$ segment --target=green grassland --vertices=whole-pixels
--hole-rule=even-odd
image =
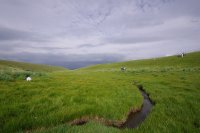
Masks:
[[[29,63],[21,62],[12,61],[0,60],[0,81],[15,81],[17,79],[25,79],[26,76],[37,77],[43,76],[48,74],[46,73],[52,73],[50,72],[68,70],[62,67],[55,66],[51,66],[39,64],[33,64]]]
[[[200,52],[188,54],[183,58],[179,58],[175,56],[144,60],[132,61],[117,63],[97,65],[76,70],[71,71],[61,68],[48,68],[48,72],[44,66],[33,69],[33,65],[10,65],[0,62],[1,75],[0,82],[0,132],[88,132],[136,132],[159,132],[173,133],[181,132],[200,132]],[[72,126],[67,123],[73,120],[85,116],[92,118],[97,116],[109,120],[125,120],[130,109],[136,109],[141,107],[143,99],[138,89],[133,85],[133,81],[143,85],[146,92],[155,103],[150,113],[143,123],[134,129],[119,129],[105,126],[95,121],[91,121],[83,126]],[[33,78],[32,82],[27,82],[22,78],[15,76],[16,71],[20,73],[22,71],[31,73]],[[4,78],[5,70],[11,78],[14,76],[13,80],[8,80]],[[127,67],[127,71],[123,72],[119,71],[121,66]],[[8,70],[9,66],[13,68]],[[21,77],[25,76],[21,73]]]
[[[51,66],[39,64],[34,64],[22,62],[10,61],[4,60],[0,60],[0,70],[16,71],[20,71],[18,70],[25,71],[30,71],[45,72],[51,72],[61,70],[66,70],[65,68],[56,66]]]

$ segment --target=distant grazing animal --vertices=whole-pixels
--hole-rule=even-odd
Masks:
[[[31,77],[27,77],[26,80],[27,81],[31,81],[32,80]]]
[[[121,67],[121,71],[126,71],[126,67]]]
[[[182,58],[187,55],[184,53],[180,53],[182,54],[177,55],[177,57],[182,57]]]
[[[186,53],[182,53],[182,57],[186,56]]]

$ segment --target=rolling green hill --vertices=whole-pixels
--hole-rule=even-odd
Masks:
[[[161,133],[176,133],[189,132],[200,133],[200,52],[188,53],[184,58],[179,58],[175,56],[152,59],[132,61],[116,63],[96,65],[71,71],[56,71],[64,69],[53,68],[46,70],[46,66],[41,65],[41,67],[22,63],[15,65],[9,65],[4,60],[0,68],[2,71],[6,68],[12,68],[22,70],[41,71],[38,74],[33,75],[33,79],[30,83],[21,78],[14,78],[14,80],[6,80],[4,73],[0,73],[4,80],[0,80],[0,132],[72,132],[77,133],[92,132],[103,133],[101,132],[122,133]],[[120,129],[112,127],[108,127],[98,122],[99,118],[114,121],[120,121],[125,120],[130,110],[139,109],[142,105],[143,99],[139,91],[133,82],[143,85],[144,89],[155,104],[144,122],[135,129]],[[82,117],[86,117],[92,120],[86,124],[81,126],[71,126],[69,123],[74,120]],[[8,69],[6,76],[12,78],[16,76],[15,71]],[[123,66],[128,68],[122,72],[119,68]],[[39,74],[42,71],[47,71],[49,74]],[[92,119],[97,119],[96,122]]]
[[[192,52],[194,53],[189,53],[183,58],[182,58],[175,56],[165,57],[150,59],[139,60],[123,62],[106,64],[101,64],[88,67],[84,68],[80,68],[80,70],[90,70],[88,71],[95,70],[119,70],[122,66],[127,67],[127,70],[137,70],[143,68],[143,69],[148,68],[154,69],[173,68],[177,69],[179,68],[183,69],[181,68],[199,67],[200,65],[200,52]]]
[[[29,63],[21,62],[12,61],[0,60],[0,67],[1,71],[3,69],[9,69],[9,68],[13,70],[19,70],[28,71],[43,72],[51,72],[55,71],[66,70],[65,68],[56,66],[51,66],[39,64],[33,64]]]

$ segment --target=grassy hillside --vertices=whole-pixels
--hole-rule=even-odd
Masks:
[[[50,72],[62,70],[66,70],[66,69],[62,67],[52,66],[45,65],[39,64],[33,64],[29,63],[21,62],[12,61],[0,60],[0,70],[5,69],[10,69],[14,71],[15,70],[31,71],[40,72]]]
[[[46,73],[46,65],[35,65],[23,63],[11,62],[5,62],[4,60],[0,80],[0,132],[11,132],[31,130],[35,130],[39,128],[56,126],[80,117],[85,116],[93,118],[97,116],[102,118],[114,120],[121,120],[125,119],[128,112],[131,108],[140,108],[142,103],[142,97],[136,87],[131,84],[130,80],[120,80],[123,75],[96,73],[88,73],[72,71],[57,71],[58,69],[54,69],[54,71]],[[31,82],[24,81],[24,77],[28,74],[30,74],[32,78]],[[23,71],[27,69],[33,71]],[[118,81],[117,85],[114,81]],[[116,109],[115,113],[112,112]]]
[[[200,65],[200,52],[196,52],[187,54],[186,55],[184,58],[179,58],[176,56],[165,57],[159,58],[149,59],[130,61],[117,63],[103,64],[82,68],[79,70],[90,70],[88,71],[95,70],[99,70],[104,71],[102,70],[107,70],[112,71],[110,70],[116,71],[114,70],[118,71],[122,66],[127,67],[127,70],[130,71],[137,70],[137,71],[142,69],[145,70],[149,69],[150,70],[163,70],[168,68],[169,69],[176,69],[176,70],[185,68],[189,68],[199,67]]]
[[[188,54],[183,58],[173,57],[168,57],[145,60],[131,61],[118,63],[97,65],[72,71],[57,71],[43,76],[35,75],[32,82],[27,82],[19,78],[13,81],[5,80],[0,80],[0,132],[73,132],[75,133],[80,132],[111,132],[115,133],[122,132],[131,132],[135,133],[146,132],[151,133],[160,132],[164,133],[179,132],[200,132],[200,59],[200,52]],[[95,121],[92,121],[82,126],[72,126],[68,123],[76,118],[87,117],[93,118],[98,117],[110,120],[124,120],[127,114],[130,109],[136,109],[142,107],[142,97],[137,88],[133,85],[133,81],[143,85],[145,90],[149,95],[155,104],[145,121],[135,129],[119,129],[105,126]],[[121,66],[127,67],[127,71],[123,72],[119,71]]]

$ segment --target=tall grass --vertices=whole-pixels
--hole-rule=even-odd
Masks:
[[[25,78],[29,76],[33,77],[37,77],[46,76],[47,74],[43,72],[32,72],[28,71],[18,72],[2,71],[0,71],[0,81],[12,81],[19,80],[23,80],[27,79]]]

